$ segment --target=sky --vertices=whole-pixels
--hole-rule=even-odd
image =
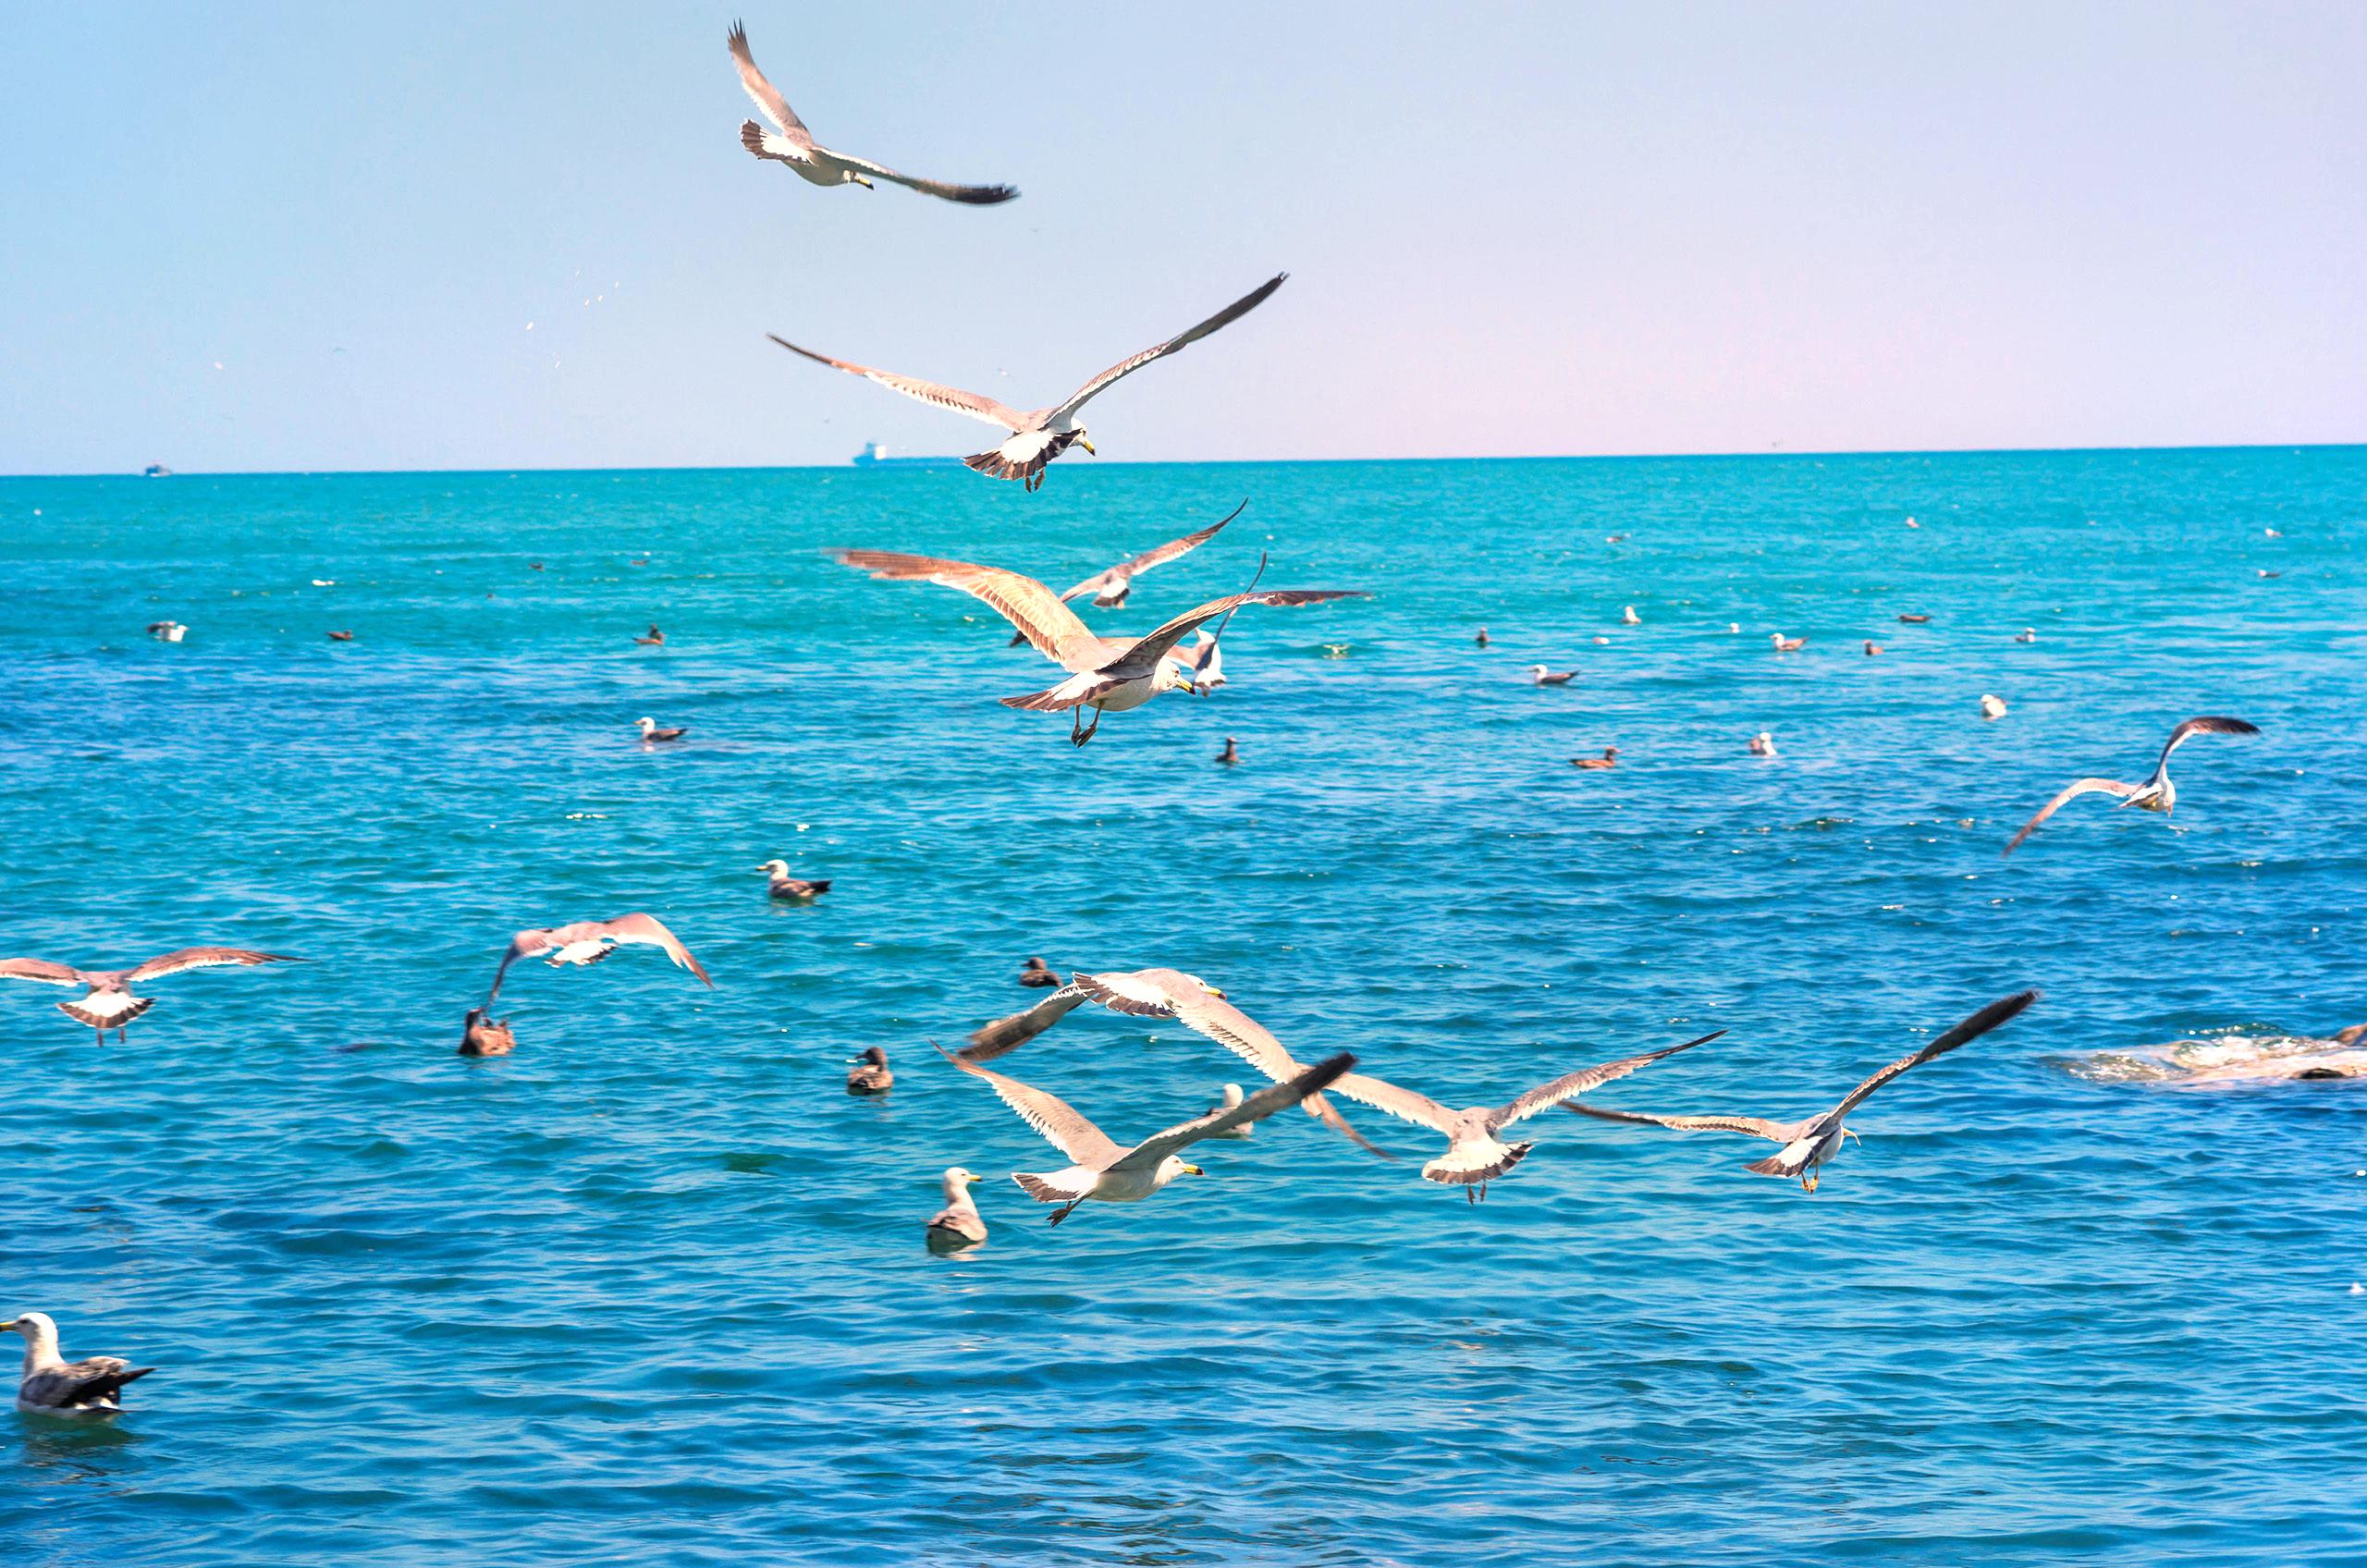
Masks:
[[[2357,442],[2367,433],[2367,6],[2346,4],[1274,4],[965,6],[937,0],[741,1],[757,59],[821,141],[932,178],[1016,183],[1020,201],[969,209],[893,188],[818,190],[740,149],[743,98],[723,45],[732,11],[664,4],[42,6],[0,3],[0,472],[754,465],[839,463],[866,440],[921,454],[977,450],[986,428],[784,354],[765,335],[1036,407],[1286,269],[1292,280],[1257,313],[1105,395],[1089,416],[1105,459],[1180,460]]]

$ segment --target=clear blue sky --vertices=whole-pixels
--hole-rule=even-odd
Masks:
[[[917,451],[969,450],[985,429],[784,355],[763,333],[1034,405],[1287,267],[1294,280],[1259,312],[1096,404],[1096,440],[1116,459],[2360,441],[2367,420],[2367,6],[1230,4],[1013,6],[731,0],[730,5],[9,6],[0,52],[0,472],[579,466],[837,462],[866,438]],[[959,208],[896,190],[817,191],[738,147],[742,97],[722,43],[739,4],[761,62],[823,141],[938,178],[1016,182],[1024,198],[999,209]]]

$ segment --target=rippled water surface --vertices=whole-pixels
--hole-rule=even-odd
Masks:
[[[2367,1554],[2361,1389],[2367,1097],[2339,1083],[2181,1096],[2087,1064],[2198,1038],[2320,1038],[2367,1015],[2359,920],[2367,844],[2367,450],[1166,468],[1061,463],[1037,496],[954,470],[0,481],[10,593],[0,606],[0,951],[112,966],[197,941],[300,954],[305,965],[169,977],[125,1044],[96,1045],[35,985],[1,987],[0,1310],[46,1308],[77,1348],[161,1366],[107,1428],[0,1416],[0,1562],[33,1563],[2000,1563],[2357,1561]],[[1068,969],[1174,965],[1209,977],[1307,1060],[1337,1050],[1455,1104],[1502,1100],[1567,1068],[1724,1027],[1727,1037],[1600,1092],[1624,1107],[1803,1116],[1993,997],[2043,986],[2023,1020],[1884,1090],[1815,1195],[1740,1170],[1768,1145],[1543,1116],[1536,1152],[1478,1206],[1415,1174],[1438,1140],[1367,1111],[1358,1125],[1409,1160],[1376,1161],[1293,1112],[1145,1206],[1089,1206],[1058,1229],[1002,1175],[1061,1163],[987,1092],[927,1049],[1029,999],[1012,975],[1035,953]],[[824,545],[878,545],[1002,562],[1064,583],[1247,498],[1244,519],[1096,623],[1131,631],[1242,582],[1370,588],[1373,602],[1244,613],[1226,636],[1228,689],[1110,717],[1091,746],[995,700],[1050,683],[980,604],[830,565]],[[1007,1062],[1129,1140],[1196,1112],[1246,1067],[1177,1026],[1087,1010]],[[516,927],[644,909],[672,924],[716,977],[709,991],[644,948],[592,969],[515,974],[513,1057],[458,1060],[459,1023]],[[2075,802],[2006,862],[2012,828],[2073,776],[2141,777],[2170,724],[2193,712],[2243,715],[2265,733],[2183,748],[2175,819]],[[920,1232],[950,1163],[987,1170],[985,1247],[933,1258]],[[777,854],[836,889],[812,909],[770,905],[754,864]],[[879,1043],[899,1071],[884,1100],[844,1095],[845,1059]],[[684,745],[644,751],[630,722],[689,725]],[[1528,685],[1531,661],[1579,669],[1564,690]]]

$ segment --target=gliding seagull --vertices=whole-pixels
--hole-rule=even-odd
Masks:
[[[2103,792],[2120,796],[2120,805],[2171,815],[2177,796],[2165,768],[2171,753],[2191,735],[2208,733],[2258,735],[2258,727],[2238,718],[2205,716],[2188,719],[2176,727],[2161,753],[2154,772],[2141,784],[2131,784],[2101,778],[2084,778],[2074,781],[2053,799],[2021,827],[2000,855],[2009,855],[2047,819],[2070,800],[2084,793]]]
[[[713,985],[705,971],[668,928],[650,914],[636,913],[611,920],[578,922],[553,928],[518,931],[500,962],[487,1002],[497,997],[508,970],[518,959],[545,956],[552,966],[587,966],[603,961],[620,945],[640,944],[659,947],[678,967],[686,968],[709,987]]]
[[[154,1005],[153,999],[132,994],[136,983],[199,968],[301,962],[288,956],[228,948],[184,949],[120,971],[87,971],[36,959],[0,959],[0,977],[85,987],[85,996],[55,1005],[69,1017],[94,1029],[101,1044],[108,1028],[117,1029],[119,1044],[124,1038],[127,1024]]]

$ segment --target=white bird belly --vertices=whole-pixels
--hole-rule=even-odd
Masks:
[[[592,964],[607,955],[608,948],[605,942],[595,939],[566,944],[550,954],[548,961],[554,966]]]
[[[1105,712],[1122,712],[1140,707],[1156,696],[1159,689],[1154,678],[1146,678],[1128,681],[1090,701],[1090,704]]]

